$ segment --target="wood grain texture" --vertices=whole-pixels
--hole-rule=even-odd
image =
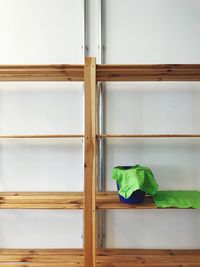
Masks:
[[[0,192],[0,209],[83,209],[83,192]],[[127,204],[120,202],[118,194],[116,191],[111,192],[96,192],[96,209],[141,209],[139,210],[146,209],[157,209],[157,208],[153,200],[150,196],[146,196],[144,203],[138,204]],[[173,208],[167,208],[170,209],[175,209]]]
[[[0,81],[83,81],[84,79],[84,66],[82,65],[67,65],[64,64],[60,65],[0,65]]]
[[[117,267],[121,266],[126,267],[140,267],[144,266],[149,267],[195,267],[200,266],[200,250],[170,250],[148,249],[149,250],[141,249],[97,249],[97,267]],[[82,249],[13,249],[0,249],[0,267],[44,267],[61,267],[76,266],[83,267],[84,254]]]
[[[48,134],[38,135],[40,134],[34,135],[27,135],[24,134],[20,135],[0,135],[0,139],[51,139],[68,138],[82,138],[85,136],[83,135],[67,134]]]
[[[144,203],[138,204],[130,204],[122,203],[119,199],[118,193],[116,192],[98,192],[97,197],[97,208],[100,209],[155,209],[157,208],[154,202],[151,197],[146,197]]]
[[[146,65],[108,65],[97,65],[97,81],[200,81],[200,64],[180,64]],[[84,81],[84,65],[70,65],[62,64],[60,65],[0,65],[0,81]]]
[[[101,135],[97,135],[98,138],[200,138],[200,134],[103,134]]]
[[[97,106],[96,73],[96,63],[95,58],[86,58],[85,65],[85,89],[84,87],[85,95],[85,139],[84,148],[85,152],[84,175],[84,266],[87,267],[89,266],[94,267],[96,266],[96,234],[97,230],[96,223],[96,192],[97,170],[97,140],[96,136],[97,132]]]
[[[83,209],[83,193],[79,192],[65,192],[67,193],[61,192],[0,192],[0,209]]]
[[[156,65],[97,65],[97,81],[127,81],[200,81],[200,64],[160,64]]]

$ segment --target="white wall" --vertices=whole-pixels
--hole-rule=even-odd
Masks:
[[[84,63],[83,54],[83,17],[82,0],[72,0],[0,0],[0,64],[56,64],[69,63],[80,64]],[[0,134],[83,134],[83,87],[81,83],[54,82],[50,83],[43,82],[31,83],[0,83]],[[54,140],[32,140],[6,140],[0,142],[0,191],[83,191],[83,145],[82,140]],[[0,210],[0,247],[7,248],[26,248],[82,247],[83,219],[83,211],[23,210]]]
[[[200,15],[200,4],[198,0],[104,0],[105,63],[200,63],[200,36],[199,31]],[[83,13],[81,0],[0,0],[0,64],[20,64],[83,63]],[[107,133],[199,133],[199,83],[140,83],[118,83],[106,84],[105,93],[105,129]],[[0,191],[83,191],[83,159],[82,140],[62,140],[0,141]],[[41,133],[83,133],[82,85],[78,83],[0,83],[0,134]],[[151,167],[162,189],[199,189],[200,184],[199,173],[200,146],[198,140],[174,140],[170,139],[154,140],[117,139],[106,141],[106,186],[108,190],[115,190],[115,185],[111,178],[111,171],[114,166],[140,163]],[[106,226],[106,247],[158,248],[200,248],[200,233],[199,229],[200,213],[196,210],[164,210],[122,211],[107,211]],[[82,247],[82,211],[7,211],[1,210],[0,215],[0,247]],[[98,56],[98,0],[89,0],[89,41],[89,55]],[[19,240],[19,234],[25,238]],[[44,230],[47,224],[49,231]]]
[[[69,0],[32,0],[28,1],[24,0],[0,0],[0,21],[1,43],[1,48],[0,52],[1,64],[33,64],[74,63],[79,63],[83,62],[82,51],[81,47],[83,44],[83,25],[82,0],[77,0],[73,1]]]

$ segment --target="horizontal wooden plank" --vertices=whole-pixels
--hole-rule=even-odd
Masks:
[[[137,264],[161,264],[159,263],[168,264],[173,263],[180,264],[185,263],[189,264],[196,263],[200,264],[200,255],[191,255],[171,256],[157,256],[147,255],[149,256],[143,255],[137,255],[139,256],[131,255],[126,256],[122,255],[117,255],[113,256],[107,256],[106,259],[106,263],[120,263],[122,264],[126,262],[128,263]],[[97,258],[97,262],[105,262],[105,257],[101,256],[100,256]]]
[[[0,209],[83,209],[83,192],[0,192]],[[97,209],[155,209],[157,208],[154,202],[150,196],[146,196],[144,203],[138,204],[127,204],[120,202],[118,194],[114,191],[115,192],[97,192]]]
[[[124,262],[120,263],[97,263],[97,266],[100,267],[142,267],[146,266],[147,267],[198,267],[200,266],[199,263],[189,264],[178,264],[174,263],[164,264],[139,264]],[[13,263],[5,263],[1,264],[0,262],[0,267],[83,267],[83,264],[81,263],[76,264],[72,263]]]
[[[9,262],[11,263],[0,263],[0,267],[83,267],[83,263],[66,263],[60,262],[62,263],[57,262],[51,263],[24,263],[26,262],[22,263],[15,263]],[[105,267],[103,266],[107,267],[103,264],[104,266],[101,265],[100,267]],[[192,266],[185,266],[188,267],[194,267]]]
[[[97,81],[200,81],[200,64],[180,64],[148,65],[97,65]],[[62,64],[60,65],[0,65],[0,81],[84,81],[84,65],[70,65]]]
[[[0,65],[0,81],[83,81],[84,79],[84,66],[82,65],[70,65],[63,64],[59,65]]]
[[[64,138],[82,138],[85,136],[83,135],[67,134],[48,134],[42,135],[36,134],[38,135],[0,135],[0,139],[47,139]]]
[[[59,262],[53,263],[45,263],[47,262],[43,263],[15,263],[9,262],[11,263],[0,263],[0,267],[83,267],[83,263],[57,263]],[[194,267],[192,266],[185,266],[188,267]]]
[[[103,134],[101,135],[97,135],[98,138],[200,138],[200,134]]]
[[[0,192],[0,209],[82,209],[83,207],[83,193],[81,192],[66,192],[68,193],[60,192]]]
[[[151,197],[146,197],[144,203],[138,204],[127,204],[120,202],[117,192],[99,192],[97,195],[97,208],[100,209],[153,209],[157,208]]]
[[[66,193],[62,192],[0,192],[0,209],[83,209],[83,192],[67,192]],[[151,198],[146,198],[144,203],[137,205],[132,205],[121,203],[117,194],[117,192],[97,192],[97,208],[102,209],[152,209],[156,207]]]
[[[198,267],[200,266],[199,263],[187,264],[185,264],[181,263],[181,265],[176,263],[160,264],[138,264],[127,262],[123,262],[121,263],[97,263],[97,266],[100,267],[122,267],[120,266],[127,267],[144,267],[142,266],[151,267]],[[0,267],[83,267],[83,264],[81,263],[0,263]]]
[[[108,256],[123,255],[121,256],[129,255],[133,255],[137,256],[144,255],[158,256],[161,255],[171,257],[177,255],[175,256],[188,255],[200,255],[200,249],[116,249],[109,248],[105,249],[98,249],[98,255],[101,256]]]
[[[1,249],[0,252],[0,262],[15,263],[19,262],[28,263],[53,263],[63,263],[70,264],[68,263],[74,264],[78,264],[83,262],[83,250],[81,249]]]
[[[163,65],[160,64],[156,65],[97,65],[97,81],[126,81],[200,81],[200,64],[165,64]]]
[[[145,249],[97,249],[97,266],[100,267],[120,267],[118,266],[130,267],[134,266],[139,267],[145,266],[150,267],[166,267],[170,266],[177,267],[193,267],[200,266],[200,250],[175,250]],[[81,249],[19,249],[0,249],[0,267],[20,267],[59,267],[76,266],[82,267],[83,263],[83,250]]]
[[[25,256],[30,255],[50,255],[48,254],[57,255],[63,254],[66,255],[81,255],[83,254],[83,250],[81,249],[72,249],[74,248],[66,249],[60,249],[62,248],[54,249],[21,249],[2,249],[1,247],[0,251],[0,255],[21,255]]]
[[[109,250],[105,250],[101,252],[98,252],[98,262],[107,263],[107,264],[112,263],[112,265],[117,267],[121,265],[126,266],[141,266],[145,265],[150,266],[187,266],[186,264],[200,264],[200,250],[161,250],[157,249],[153,250],[154,249],[147,250],[141,249],[137,250],[131,249],[127,250],[123,249],[111,249]]]
[[[125,262],[121,261],[123,262],[101,263],[97,263],[97,266],[100,267],[133,267],[199,267],[200,265],[199,263],[191,263],[193,264],[184,263],[178,264],[180,263],[171,263],[173,262],[167,263],[156,263],[152,264],[144,263],[126,262]]]
[[[0,209],[83,209],[83,192],[0,192]],[[146,196],[144,203],[138,204],[127,204],[120,202],[118,194],[115,190],[114,192],[97,192],[96,197],[96,205],[97,209],[157,209],[156,205],[150,196]]]

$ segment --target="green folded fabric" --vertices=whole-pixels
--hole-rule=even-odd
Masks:
[[[132,166],[129,168],[121,166],[120,166],[113,168],[112,173],[112,178],[116,180],[118,184],[119,188],[119,194],[125,198],[126,199],[130,197],[133,192],[140,189],[141,190],[149,194],[153,195],[157,192],[158,188],[158,184],[157,184],[152,172],[148,167],[144,167],[139,165],[134,165],[136,166]]]
[[[158,208],[167,208],[171,207],[178,208],[194,208],[199,209],[200,207],[200,192],[196,191],[158,191],[153,197],[154,200]]]

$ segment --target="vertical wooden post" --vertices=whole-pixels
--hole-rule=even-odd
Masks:
[[[85,63],[84,78],[85,84],[84,88],[85,92],[85,138],[84,149],[85,153],[84,176],[84,240],[84,267],[96,267],[96,257],[97,235],[96,216],[97,218],[96,207],[96,191],[97,175],[98,149],[98,145],[96,135],[97,135],[98,119],[98,110],[97,112],[98,107],[97,103],[98,97],[96,82],[96,62],[95,58],[86,58]]]

